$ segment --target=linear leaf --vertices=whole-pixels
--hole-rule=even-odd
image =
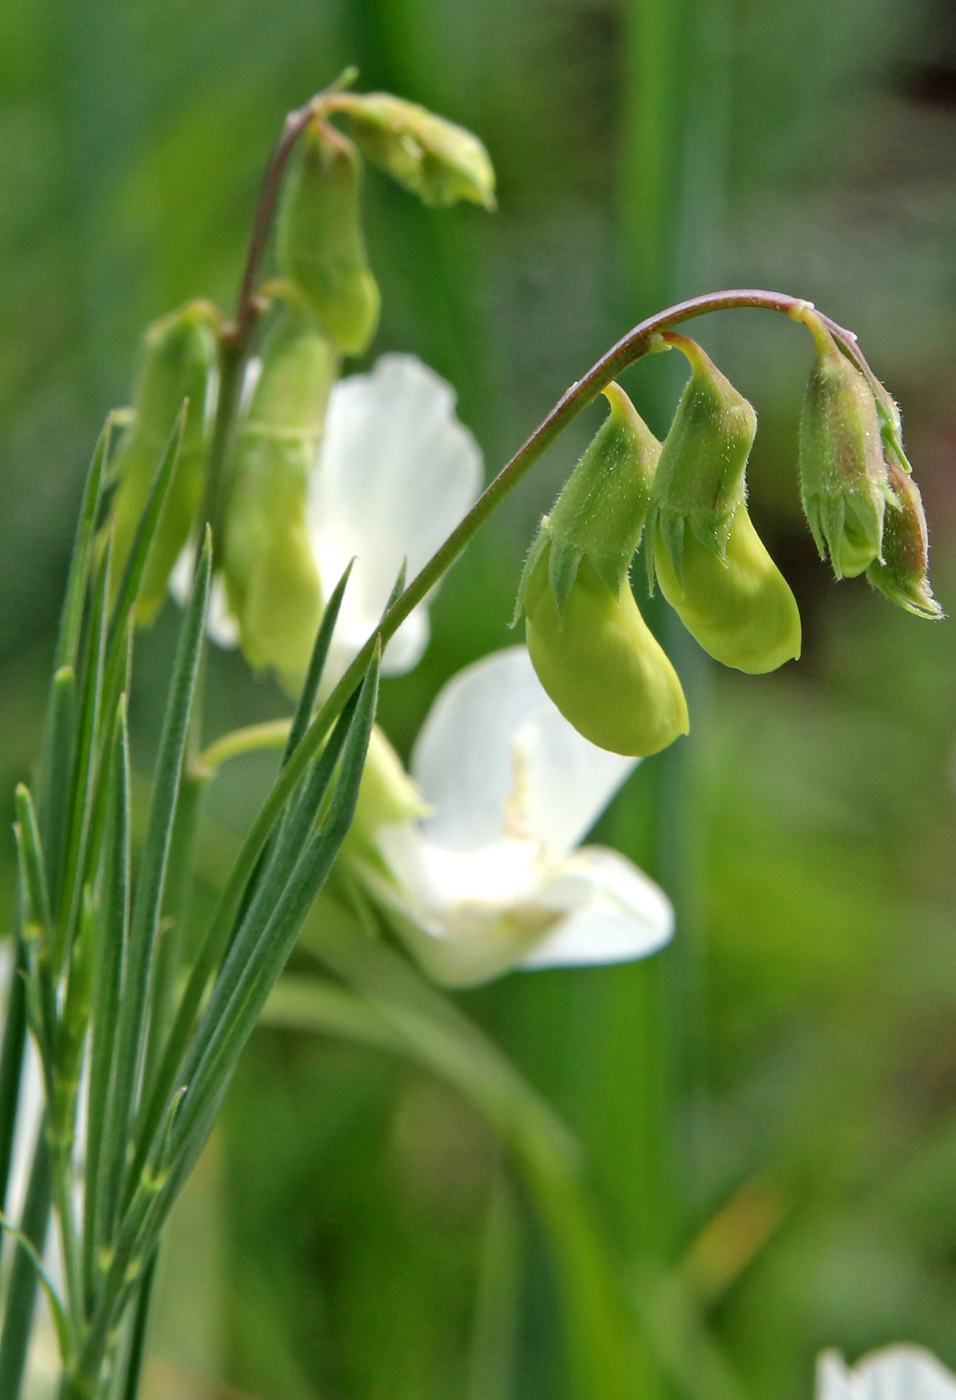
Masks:
[[[35,814],[29,790],[19,783],[16,793],[17,821],[14,828],[17,843],[21,906],[21,933],[26,953],[28,1003],[41,1052],[48,1088],[52,1082],[57,1028],[55,991],[50,969],[51,930],[48,894]]]
[[[193,698],[199,669],[211,574],[211,539],[208,532],[182,623],[154,775],[152,800],[130,925],[128,956],[124,969],[119,1026],[117,1032],[113,1094],[110,1101],[109,1136],[112,1141],[126,1136],[135,1109],[138,1082],[148,1041],[147,1010],[171,836],[174,822]]]
[[[27,1256],[34,1269],[37,1280],[43,1289],[54,1320],[61,1359],[65,1365],[69,1363],[72,1351],[72,1343],[69,1321],[52,1280],[44,1267],[38,1251],[28,1236],[10,1222],[4,1214],[0,1211],[0,1228],[14,1239]]]
[[[99,752],[99,723],[103,694],[103,682],[108,626],[108,598],[113,548],[111,530],[99,568],[99,573],[87,630],[70,798],[70,803],[58,911],[58,944],[56,962],[59,967],[69,946],[78,914],[86,847],[95,786],[94,778]]]
[[[176,1081],[209,980],[233,932],[217,911],[185,987],[159,1065],[134,1133],[136,1146],[124,1194],[124,1212],[130,1202],[153,1147],[155,1135]],[[239,975],[243,959],[249,956],[254,945],[254,926],[250,921],[258,918],[260,928],[290,877],[317,810],[326,795],[357,704],[357,696],[350,702],[304,787],[309,797],[308,815],[303,811],[298,825],[284,829],[283,838],[271,855],[266,879],[260,884],[250,908],[238,918],[239,930],[232,938],[227,962],[233,982]],[[219,977],[220,994],[226,997],[225,967]],[[210,1019],[208,1008],[203,1022],[209,1034]],[[252,930],[244,940],[246,930]]]
[[[326,605],[316,637],[304,686],[298,703],[282,760],[283,767],[297,746],[311,719],[328,654],[344,595],[355,560],[353,558],[348,563]]]
[[[130,839],[130,762],[125,696],[120,701],[109,773],[109,795],[101,910],[96,930],[92,1030],[87,1111],[87,1150],[84,1186],[84,1284],[88,1307],[96,1294],[96,1262],[99,1248],[107,1241],[103,1223],[114,1218],[124,1155],[123,1139],[108,1140],[106,1136],[108,1104],[112,1074],[124,954],[129,931]]]
[[[73,767],[76,721],[76,673],[73,665],[63,665],[55,674],[51,690],[43,742],[37,805],[42,842],[46,853],[52,910],[57,911],[63,875],[63,860],[69,820],[71,779]]]
[[[55,657],[55,672],[66,666],[77,666],[83,615],[88,591],[96,527],[112,439],[113,417],[109,414],[96,444],[84,488],[68,576]]]
[[[272,914],[257,936],[254,948],[249,951],[237,941],[213,992],[192,1050],[184,1067],[183,1080],[189,1087],[174,1141],[182,1152],[189,1143],[191,1129],[202,1123],[205,1109],[224,1087],[258,1015],[297,938],[301,925],[325,880],[354,816],[377,700],[379,658],[378,652],[364,681],[350,726],[328,815],[298,859],[291,876],[275,904]],[[192,1141],[189,1157],[202,1145]]]

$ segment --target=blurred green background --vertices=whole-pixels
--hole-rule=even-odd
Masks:
[[[487,142],[500,176],[500,212],[427,211],[370,172],[367,193],[370,248],[385,307],[375,350],[413,350],[450,380],[495,472],[570,382],[638,318],[668,301],[722,286],[772,287],[808,298],[858,333],[872,365],[899,399],[932,530],[934,584],[945,609],[956,612],[956,7],[951,0],[191,0],[0,0],[0,778],[8,792],[34,757],[58,603],[84,466],[105,409],[124,402],[143,325],[197,293],[232,304],[260,171],[286,111],[354,62],[363,88],[386,87],[470,126]],[[797,412],[810,359],[809,338],[778,318],[743,311],[701,324],[701,338],[761,415],[751,479],[753,516],[797,594],[806,627],[803,659],[764,679],[718,671],[661,616],[692,704],[693,736],[639,769],[598,830],[663,880],[681,912],[676,943],[647,965],[514,976],[460,999],[580,1135],[605,1221],[651,1323],[644,1394],[695,1400],[794,1400],[811,1395],[813,1356],[827,1344],[853,1354],[900,1338],[925,1343],[956,1367],[956,653],[951,622],[929,624],[895,611],[861,581],[833,585],[800,519],[794,468]],[[500,1151],[477,1116],[437,1082],[371,1051],[263,1029],[248,1050],[220,1129],[176,1217],[155,1330],[151,1394],[164,1400],[560,1400],[569,1394],[549,1255],[524,1200],[502,1184]],[[406,752],[439,684],[465,662],[505,644],[518,565],[535,523],[600,417],[593,408],[522,485],[450,577],[434,610],[434,644],[416,673],[386,686],[381,720]],[[209,879],[262,792],[270,766],[250,758],[226,773],[212,795],[205,851]],[[233,656],[215,657],[210,732],[285,711],[281,695]],[[170,608],[140,645],[133,724],[145,773],[174,629]],[[667,356],[623,380],[655,428],[664,431],[676,392]],[[661,1279],[680,1276],[692,1321],[684,1328]],[[2,838],[4,906],[12,897],[12,841]]]

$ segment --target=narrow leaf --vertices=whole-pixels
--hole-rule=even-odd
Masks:
[[[33,1267],[36,1277],[44,1292],[55,1324],[61,1360],[65,1366],[69,1364],[72,1353],[72,1342],[69,1322],[62,1303],[49,1275],[44,1267],[38,1251],[26,1234],[12,1224],[4,1214],[0,1211],[0,1229],[11,1236],[25,1253]]]
[[[124,1140],[106,1137],[109,1094],[113,1068],[124,951],[127,945],[129,924],[130,844],[130,768],[125,696],[120,701],[109,773],[109,794],[101,910],[96,929],[92,1027],[87,1114],[83,1249],[84,1284],[88,1305],[96,1296],[98,1251],[108,1240],[108,1223],[114,1219],[124,1156]]]
[[[63,876],[63,862],[70,810],[70,790],[74,755],[76,716],[76,673],[72,665],[65,665],[56,672],[51,691],[43,742],[37,805],[41,836],[46,853],[52,910],[56,915]]]
[[[334,631],[345,592],[354,563],[354,557],[347,565],[326,605],[316,637],[305,683],[299,700],[282,760],[283,768],[297,746],[311,719]]]
[[[305,918],[325,880],[353,819],[376,707],[380,654],[378,650],[362,687],[348,733],[328,815],[299,858],[262,931],[251,918],[246,938],[237,941],[213,991],[193,1048],[184,1067],[183,1081],[190,1086],[174,1142],[192,1161],[202,1144],[191,1131],[205,1124],[208,1106],[220,1097],[258,1015],[293,946]],[[251,935],[257,939],[251,952],[245,946]]]
[[[208,532],[180,632],[179,645],[171,682],[154,775],[152,801],[139,871],[129,934],[128,955],[124,968],[119,1025],[117,1031],[114,1084],[110,1107],[110,1138],[126,1136],[135,1109],[139,1078],[148,1041],[148,1014],[150,989],[169,850],[178,797],[191,710],[199,668],[211,574],[211,540]]]
[[[84,487],[62,611],[55,658],[55,671],[67,666],[75,668],[77,664],[84,609],[88,591],[96,527],[112,439],[113,418],[111,413],[107,418],[96,445]]]

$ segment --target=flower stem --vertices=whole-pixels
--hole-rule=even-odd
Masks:
[[[261,849],[272,824],[336,718],[363,677],[379,640],[383,646],[446,572],[489,517],[566,427],[623,371],[652,350],[664,330],[707,313],[736,308],[756,308],[776,311],[796,319],[807,302],[787,294],[758,290],[732,290],[704,295],[670,307],[641,322],[615,345],[578,381],[570,387],[534,432],[483,492],[477,502],[389,609],[330,694],[282,771],[248,835],[236,871],[244,872]],[[852,334],[823,316],[825,322],[846,353],[861,368],[865,363]]]

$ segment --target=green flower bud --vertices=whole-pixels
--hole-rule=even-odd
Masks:
[[[297,690],[306,671],[322,609],[318,571],[310,538],[306,513],[308,483],[321,439],[328,395],[337,373],[337,355],[306,309],[289,301],[281,306],[264,339],[260,373],[237,436],[232,487],[228,505],[224,546],[224,572],[230,606],[238,621],[243,651],[252,666],[274,668],[290,690]]]
[[[280,270],[296,285],[328,337],[344,354],[359,355],[366,349],[377,327],[380,309],[380,294],[368,263],[360,209],[362,176],[361,159],[353,143],[327,123],[311,122],[301,137],[295,163],[285,187],[279,221],[277,253]]]
[[[801,653],[801,623],[794,596],[760,539],[747,512],[745,471],[756,430],[756,416],[752,407],[725,378],[696,343],[678,334],[664,335],[664,340],[685,352],[693,369],[662,451],[654,483],[653,526],[648,543],[648,567],[655,572],[663,594],[701,646],[720,663],[754,674],[769,672]]]
[[[660,447],[618,385],[605,389],[612,411],[572,475],[549,516],[545,517],[529,556],[519,592],[519,608],[525,611],[527,645],[539,679],[556,706],[581,734],[600,747],[623,754],[645,756],[661,750],[689,728],[686,701],[673,666],[642,619],[627,578],[628,564],[639,542],[650,499],[651,482]]]
[[[800,315],[814,337],[817,357],[809,380],[801,418],[799,457],[804,511],[822,558],[828,555],[837,578],[857,576],[882,557],[884,511],[890,498],[880,417],[874,395],[864,375],[844,356],[820,318],[808,307]]]
[[[111,469],[117,484],[112,507],[115,520],[113,588],[118,586],[164,448],[184,399],[189,401],[177,462],[147,563],[138,606],[138,621],[149,622],[163,603],[169,575],[194,526],[200,506],[218,384],[217,362],[220,313],[210,302],[193,301],[148,328],[143,339],[130,425],[121,441]]]
[[[918,616],[930,619],[943,617],[942,609],[933,595],[927,575],[928,549],[927,528],[920,493],[913,479],[892,462],[887,462],[888,479],[893,496],[886,509],[883,532],[883,559],[874,561],[867,569],[867,580],[895,603]]]
[[[586,738],[603,749],[627,755],[648,756],[664,748],[689,729],[686,701],[675,669],[645,623],[626,579],[617,591],[609,590],[587,558],[583,559],[562,608],[549,581],[550,540],[539,553],[525,585],[526,640],[533,665],[544,688],[566,719]]]
[[[350,116],[354,138],[368,158],[380,166],[400,184],[420,197],[426,205],[447,206],[464,199],[491,210],[495,209],[495,175],[485,145],[469,131],[415,104],[386,93],[348,94],[337,96],[336,105]]]
[[[736,510],[724,556],[702,545],[689,529],[685,527],[680,578],[675,572],[668,548],[658,527],[655,562],[662,593],[704,650],[723,664],[751,674],[764,674],[801,655],[801,623],[795,597],[757,534],[745,505]]]

